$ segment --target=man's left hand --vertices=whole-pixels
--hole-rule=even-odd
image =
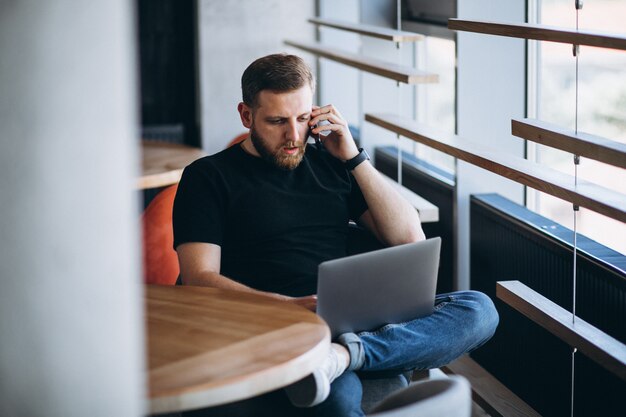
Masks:
[[[296,297],[286,297],[286,301],[290,302],[297,305],[301,306],[311,311],[315,312],[317,307],[317,295],[308,295],[310,296]]]

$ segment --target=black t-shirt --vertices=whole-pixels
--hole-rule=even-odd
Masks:
[[[367,205],[356,182],[340,161],[313,145],[308,145],[303,161],[295,170],[280,169],[260,158],[248,154],[239,146],[234,146],[214,155],[197,160],[185,169],[179,185],[174,205],[173,221],[174,231],[174,247],[187,242],[207,242],[221,246],[221,274],[253,288],[293,296],[301,296],[315,293],[317,285],[317,267],[321,262],[345,256],[348,219],[357,220],[367,209]]]

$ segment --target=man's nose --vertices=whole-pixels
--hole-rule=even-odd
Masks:
[[[287,126],[286,138],[291,141],[296,141],[299,139],[299,135],[298,124],[296,121],[290,121]]]

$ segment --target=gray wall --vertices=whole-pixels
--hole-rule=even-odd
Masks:
[[[524,40],[464,32],[457,32],[457,123],[459,136],[488,147],[520,158],[524,157],[524,141],[511,135],[511,119],[525,116],[526,70]],[[476,167],[458,159],[456,163],[457,245],[457,285],[459,289],[469,288],[470,278],[469,198],[471,194],[496,192],[520,204],[524,202],[524,186]],[[512,22],[525,22],[525,2],[503,2],[492,0],[457,0],[459,18]]]
[[[351,67],[326,59],[319,59],[319,82],[318,86],[319,94],[319,105],[333,104],[340,111],[342,115],[351,125],[360,126],[362,118],[361,111],[361,71]],[[359,23],[360,0],[319,0],[320,8],[320,17]],[[361,37],[357,34],[331,28],[320,27],[320,42],[351,53],[359,54],[361,47]]]
[[[198,0],[198,20],[200,101],[199,106],[203,147],[208,153],[214,153],[224,148],[231,139],[245,130],[240,121],[236,108],[241,99],[240,78],[246,67],[257,58],[271,53],[284,52],[296,53],[306,59],[315,71],[315,61],[312,56],[283,45],[283,39],[314,41],[315,37],[315,27],[306,21],[315,15],[315,0]]]
[[[138,164],[137,120],[133,8],[126,0],[42,1],[0,1],[0,235],[2,242],[0,253],[0,415],[37,417],[138,416],[144,413],[142,290],[139,266],[138,207],[134,185]]]

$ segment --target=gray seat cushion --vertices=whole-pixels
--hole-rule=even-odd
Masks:
[[[361,404],[363,411],[367,414],[373,407],[375,405],[396,391],[406,388],[409,384],[410,374],[399,374],[399,375],[377,378],[361,378],[363,389],[363,395]]]
[[[449,378],[427,380],[416,383],[389,396],[370,410],[369,417],[407,417],[411,416],[430,417],[444,416],[449,417],[471,417],[471,390],[469,382],[461,376],[453,376]]]

